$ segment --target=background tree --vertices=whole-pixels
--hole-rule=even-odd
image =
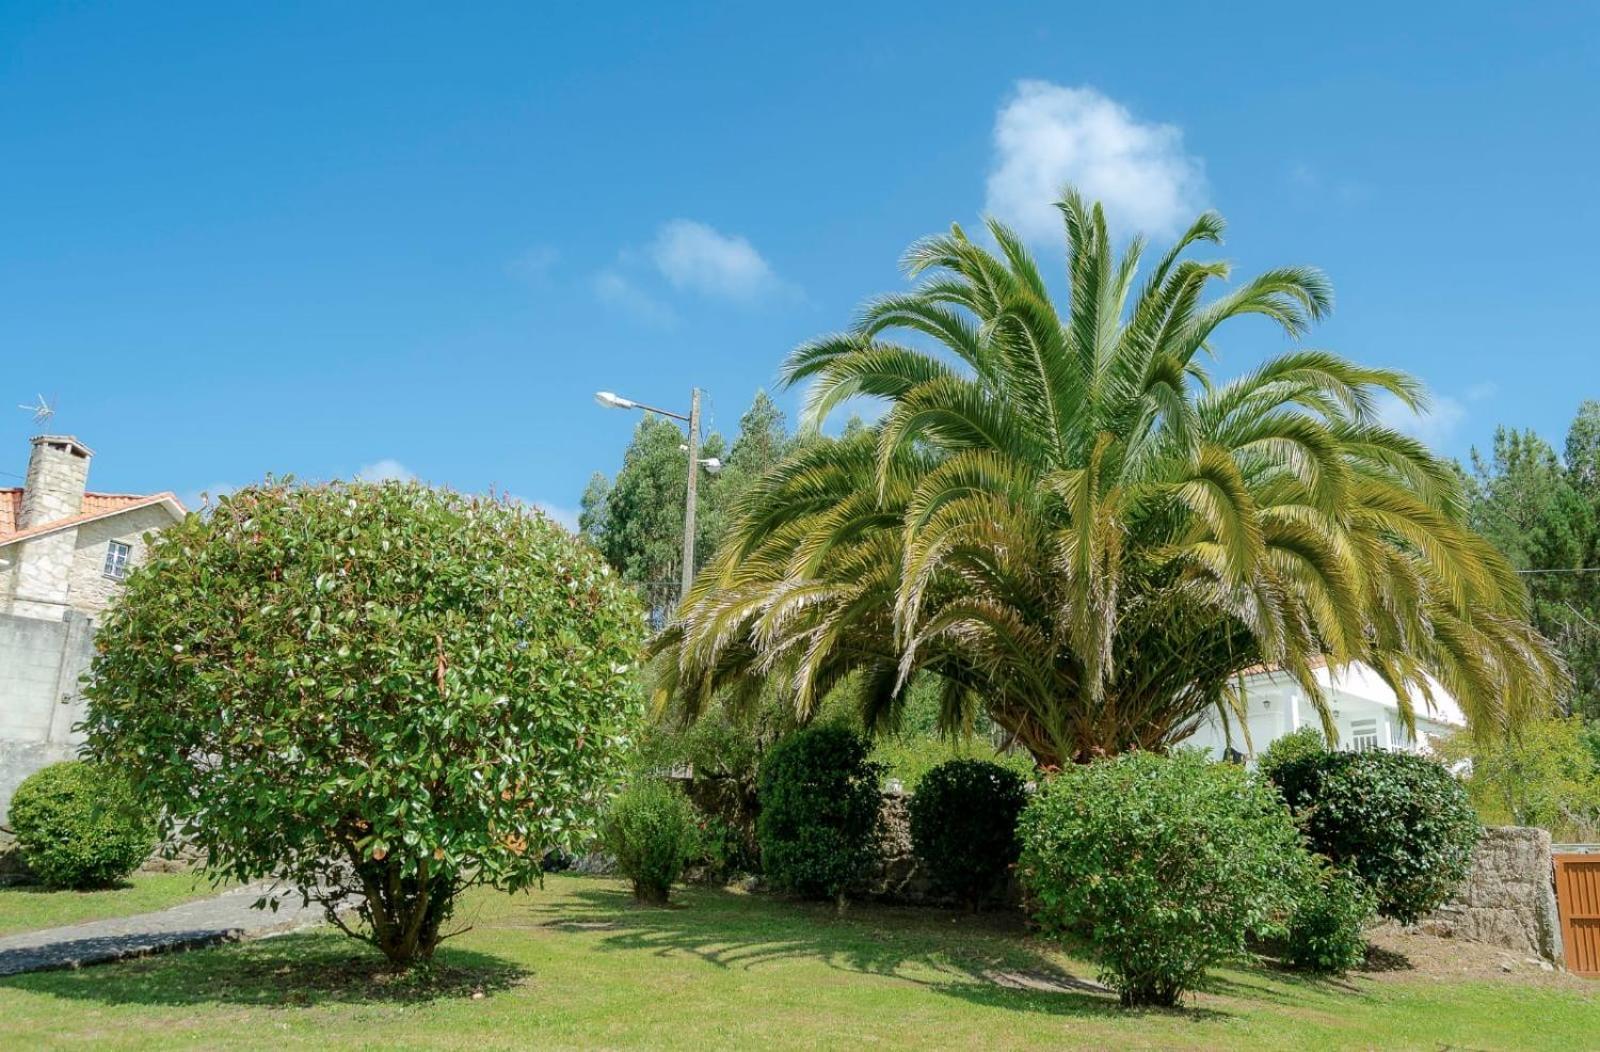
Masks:
[[[1497,429],[1489,456],[1472,452],[1471,522],[1496,545],[1522,574],[1531,597],[1533,622],[1555,644],[1573,675],[1573,693],[1561,699],[1567,710],[1600,720],[1600,573],[1592,569],[1600,566],[1600,402],[1584,402],[1569,432],[1564,460],[1534,432]]]
[[[956,229],[913,245],[905,262],[918,287],[868,303],[855,329],[806,344],[789,357],[788,382],[809,381],[808,425],[859,394],[887,402],[881,422],[836,440],[805,442],[750,493],[728,538],[698,580],[679,622],[656,638],[660,691],[693,715],[725,689],[746,699],[775,677],[801,714],[812,713],[837,683],[858,675],[867,725],[893,725],[913,675],[924,670],[943,681],[943,724],[965,727],[978,706],[1045,765],[1137,748],[1160,749],[1189,735],[1208,709],[1237,704],[1236,676],[1251,664],[1273,662],[1295,678],[1332,728],[1314,660],[1367,662],[1398,694],[1406,723],[1436,675],[1487,735],[1546,708],[1562,683],[1560,666],[1528,621],[1527,595],[1506,559],[1467,525],[1461,480],[1448,464],[1377,419],[1376,400],[1384,391],[1416,406],[1422,394],[1409,377],[1310,349],[1281,354],[1228,384],[1213,384],[1202,365],[1231,320],[1259,314],[1297,338],[1331,306],[1326,279],[1308,268],[1274,268],[1208,301],[1207,289],[1229,274],[1226,264],[1183,258],[1188,247],[1221,239],[1221,217],[1203,214],[1139,285],[1140,240],[1119,255],[1100,209],[1069,193],[1063,202],[1070,296],[1059,313],[1036,262],[1011,230],[991,220],[992,253]],[[908,331],[917,347],[890,337]]]
[[[597,471],[582,497],[579,528],[595,545],[624,579],[636,586],[659,621],[679,600],[687,464],[683,432],[675,422],[647,414],[638,424],[614,482]],[[727,525],[729,507],[780,459],[790,443],[782,413],[765,392],[758,392],[750,409],[740,418],[738,434],[730,451],[721,435],[712,432],[704,441],[701,455],[725,460],[721,473],[701,477],[697,506],[696,561],[702,568],[713,556]]]
[[[159,536],[97,633],[87,724],[89,745],[98,758],[127,770],[137,790],[161,802],[165,826],[198,844],[212,873],[243,882],[270,877],[325,905],[330,921],[373,944],[399,966],[433,954],[459,892],[477,882],[515,891],[537,880],[546,851],[580,849],[592,835],[599,807],[614,789],[639,712],[635,665],[644,627],[640,604],[594,551],[554,523],[506,502],[461,496],[412,484],[302,486],[270,481],[221,499],[209,517],[192,516]],[[356,924],[340,913],[355,902]]]

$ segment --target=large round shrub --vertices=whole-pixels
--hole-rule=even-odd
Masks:
[[[214,871],[239,880],[274,877],[336,911],[359,898],[354,934],[370,940],[397,964],[432,955],[458,892],[476,882],[514,890],[536,881],[546,852],[577,849],[592,838],[600,806],[615,790],[641,705],[634,676],[645,623],[638,601],[591,548],[552,522],[513,503],[398,483],[306,486],[270,481],[224,498],[208,517],[192,516],[159,535],[98,632],[87,726],[94,751],[128,766],[138,789],[156,795],[171,823],[202,847]]]
[[[1019,853],[1016,830],[1018,816],[1028,800],[1024,781],[1016,772],[993,762],[971,759],[956,759],[938,765],[923,776],[909,804],[910,834],[916,855],[926,866],[936,889],[957,896],[973,910],[1005,880]]]
[[[608,807],[602,826],[603,843],[616,860],[617,870],[632,881],[635,897],[643,902],[662,904],[667,902],[672,884],[678,880],[697,843],[696,815],[692,805],[681,791],[656,779],[643,779],[624,790]]]
[[[1171,1005],[1200,982],[1208,966],[1246,954],[1246,936],[1279,934],[1308,861],[1290,816],[1270,786],[1235,765],[1210,763],[1188,752],[1169,757],[1136,753],[1065,769],[1050,779],[1021,815],[1021,873],[1032,913],[1046,931],[1073,932],[1085,939],[1099,965],[1101,980],[1119,992],[1124,1005]]]
[[[836,899],[842,905],[845,892],[866,873],[872,862],[880,805],[877,767],[868,760],[868,745],[857,735],[842,727],[824,726],[800,731],[774,745],[763,759],[758,780],[760,811],[757,827],[764,871],[776,885],[803,895]]]
[[[1438,761],[1408,753],[1371,751],[1358,753],[1334,752],[1307,755],[1276,767],[1272,777],[1300,822],[1312,849],[1361,878],[1373,889],[1380,914],[1408,924],[1443,904],[1466,878],[1480,827],[1465,790]]]
[[[45,767],[22,781],[13,795],[8,818],[27,866],[48,886],[75,889],[103,888],[116,884],[139,866],[149,855],[156,842],[157,828],[152,814],[133,792],[126,778],[111,768],[80,761],[66,761]]]

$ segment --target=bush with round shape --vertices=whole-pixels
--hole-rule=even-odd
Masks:
[[[26,865],[47,886],[70,889],[109,888],[128,876],[149,856],[157,840],[157,824],[150,810],[133,792],[126,778],[112,768],[81,761],[65,761],[42,768],[18,784],[9,808],[9,821]]]
[[[757,827],[764,872],[777,886],[801,895],[831,899],[843,906],[845,893],[864,876],[872,862],[881,801],[876,766],[868,761],[868,744],[847,728],[823,725],[798,732],[772,746],[763,760],[758,779],[760,810]]]
[[[1376,895],[1379,914],[1408,925],[1443,904],[1465,880],[1470,868],[1480,826],[1464,788],[1440,763],[1429,758],[1404,752],[1371,751],[1358,753],[1330,752],[1308,755],[1277,767],[1273,778],[1302,827],[1312,849],[1363,880]]]
[[[1124,1005],[1172,1005],[1197,986],[1210,966],[1246,955],[1246,937],[1280,935],[1307,862],[1299,834],[1282,802],[1264,781],[1234,765],[1207,763],[1202,756],[1184,752],[1169,757],[1139,752],[1060,770],[1024,809],[1020,822],[1022,853],[1019,868],[1032,914],[1046,932],[1073,933],[1083,938],[1098,963],[1100,980],[1118,992]]]
[[[1376,910],[1376,897],[1361,879],[1320,861],[1309,869],[1308,879],[1289,919],[1283,941],[1283,962],[1294,969],[1318,974],[1339,975],[1362,964],[1366,958],[1367,942],[1362,930]]]
[[[973,911],[1004,882],[1018,856],[1017,818],[1028,799],[1024,781],[1016,772],[993,762],[958,758],[938,765],[924,775],[909,803],[910,835],[916,855],[926,865],[935,888],[957,897]]]
[[[476,883],[517,891],[540,879],[540,860],[555,850],[575,852],[592,839],[600,810],[622,780],[623,760],[643,709],[636,664],[646,625],[640,603],[591,548],[545,517],[513,503],[401,483],[306,486],[271,480],[224,497],[208,516],[193,515],[158,535],[98,631],[86,729],[95,754],[127,767],[137,789],[160,801],[168,824],[203,849],[215,874],[245,882],[271,877],[325,905],[331,921],[373,944],[398,966],[433,955],[459,892]],[[340,911],[354,902],[355,923]]]
[[[632,881],[635,899],[657,905],[667,903],[672,884],[679,879],[687,862],[696,849],[698,831],[693,806],[680,790],[655,779],[645,779],[632,784],[610,803],[602,824],[602,842],[615,859],[618,872]]]
[[[1318,727],[1308,725],[1272,741],[1257,760],[1257,769],[1260,774],[1271,780],[1275,771],[1282,766],[1306,756],[1328,753],[1326,739],[1322,730]]]

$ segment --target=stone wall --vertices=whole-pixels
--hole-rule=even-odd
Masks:
[[[1554,891],[1550,833],[1538,828],[1494,827],[1485,829],[1476,851],[1472,871],[1454,899],[1420,924],[1424,932],[1491,944],[1559,963],[1562,959],[1559,922]]]
[[[67,603],[76,610],[92,615],[100,614],[122,589],[123,581],[103,574],[109,542],[115,540],[130,545],[128,569],[143,562],[147,548],[145,537],[172,524],[171,515],[163,506],[154,505],[136,509],[84,524],[76,529],[68,581]]]
[[[82,738],[71,729],[83,718],[83,701],[79,692],[79,679],[88,668],[93,652],[93,625],[91,619],[70,611],[64,620],[46,620],[0,613],[0,825],[4,824],[12,793],[22,780],[40,767],[75,755]]]

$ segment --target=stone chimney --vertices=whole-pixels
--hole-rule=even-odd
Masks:
[[[41,435],[32,439],[32,446],[17,525],[19,529],[27,529],[77,515],[82,509],[92,451],[72,436]]]

